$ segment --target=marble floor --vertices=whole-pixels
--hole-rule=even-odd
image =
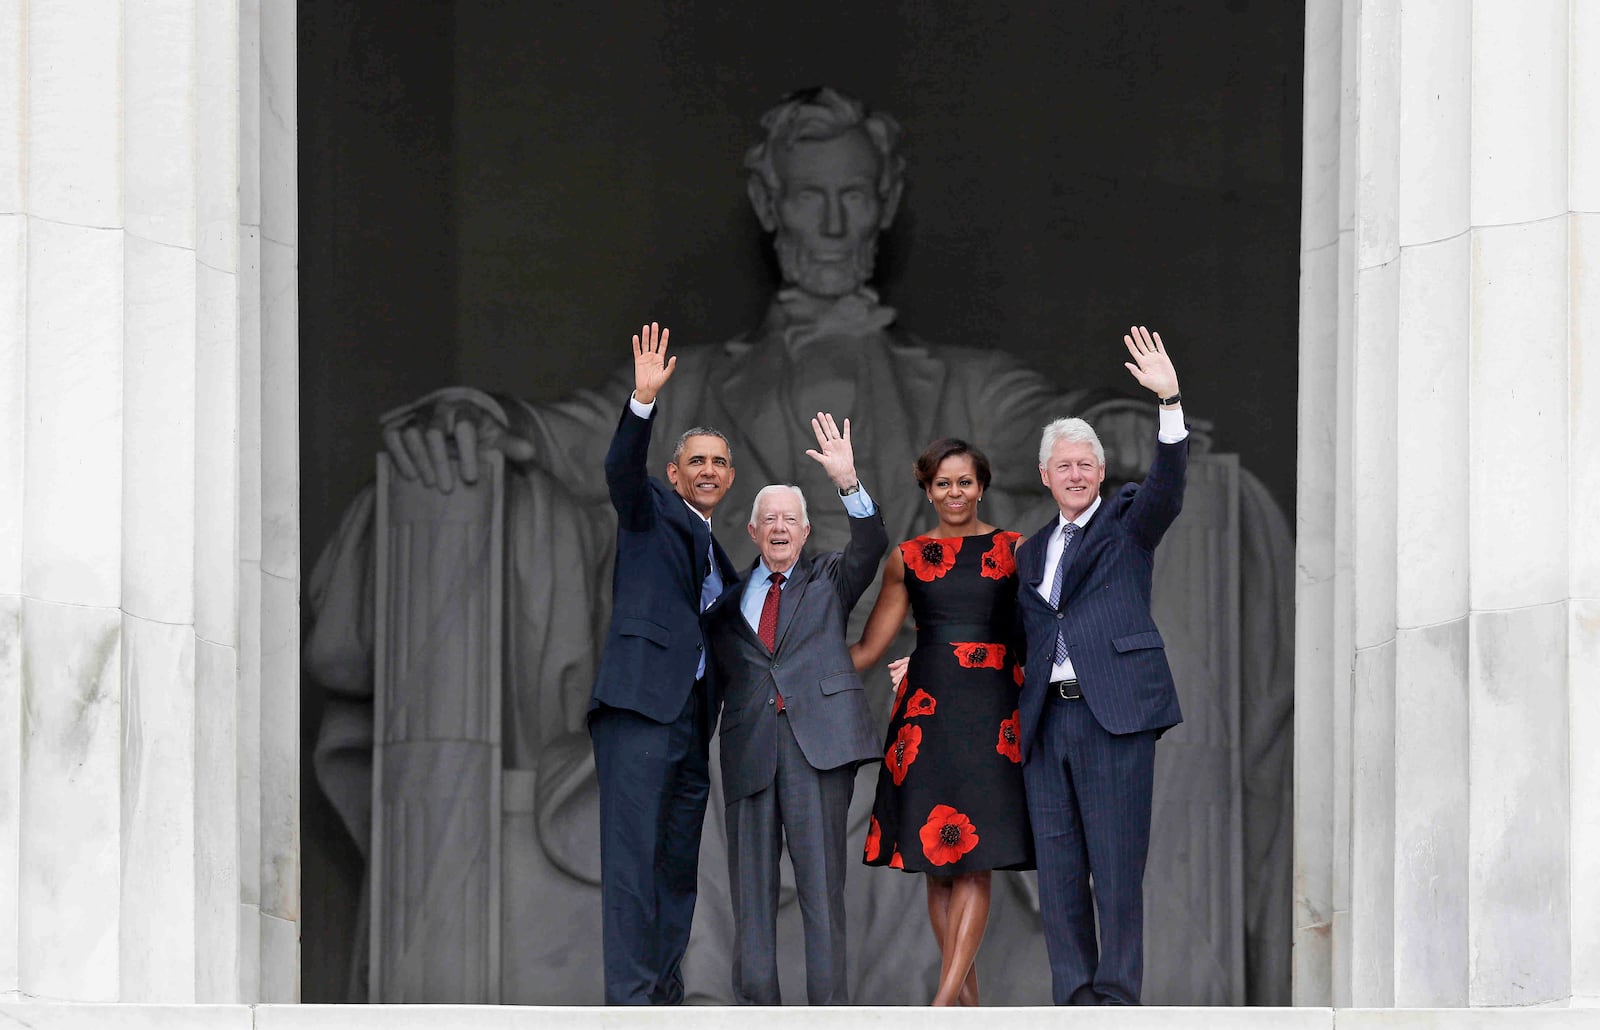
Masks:
[[[904,1028],[911,1017],[924,1028],[974,1026],[986,1016],[961,1010],[909,1012],[906,1008],[880,1007],[750,1009],[730,1008],[683,1008],[633,1012],[599,1007],[548,1007],[245,1005],[185,1006],[0,1002],[0,1026],[15,1025],[40,1030],[369,1030],[624,1030],[633,1026],[666,1030],[741,1030],[753,1026],[830,1030],[861,1027]],[[1001,1017],[1009,1030],[1070,1027],[1083,1030],[1358,1030],[1473,1030],[1593,1030],[1600,1027],[1600,1009],[1508,1008],[1489,1009],[1153,1008],[1135,1009],[1087,1009],[1017,1008],[987,1011],[987,1018]]]

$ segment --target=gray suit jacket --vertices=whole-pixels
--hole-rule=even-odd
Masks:
[[[869,517],[849,519],[851,538],[847,548],[815,558],[802,557],[791,569],[781,597],[776,652],[769,652],[742,614],[739,603],[750,572],[730,586],[705,614],[707,639],[724,702],[720,732],[720,750],[725,801],[731,803],[765,789],[775,778],[779,719],[787,719],[798,745],[813,769],[826,770],[881,759],[878,734],[848,651],[846,636],[849,613],[872,582],[888,542],[881,509]],[[783,695],[786,712],[778,715],[775,690]]]

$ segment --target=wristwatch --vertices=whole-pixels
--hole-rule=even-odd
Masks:
[[[1158,402],[1160,406],[1167,407],[1178,405],[1181,401],[1181,393],[1175,393],[1169,397],[1160,398]]]
[[[862,489],[859,480],[847,489],[843,489],[839,490],[839,497],[845,497],[850,496],[857,493]]]

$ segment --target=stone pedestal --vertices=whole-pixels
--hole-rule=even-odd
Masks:
[[[377,474],[373,792],[369,874],[370,934],[369,997],[372,1002],[429,1002],[446,999],[477,1005],[501,1001],[502,750],[504,590],[502,455],[494,451],[482,460],[478,483],[444,493],[395,474],[387,455],[379,456]]]
[[[1596,244],[1600,173],[1600,12],[1590,3],[1433,0],[1313,0],[1307,6],[1298,527],[1295,996],[1297,1003],[1366,1006],[1510,1006],[1587,1004],[1600,999],[1600,784],[1599,621],[1600,541],[1593,529],[1600,498],[1600,370],[1584,353],[1600,315]]]
[[[238,4],[171,1],[0,3],[0,729],[11,743],[0,749],[0,993],[48,1000],[161,1002],[295,1000],[298,980],[298,499],[296,345],[295,6],[286,0]]]

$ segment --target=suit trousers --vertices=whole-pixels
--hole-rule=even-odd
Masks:
[[[855,781],[855,765],[822,771],[812,768],[796,742],[786,715],[778,714],[776,775],[773,783],[761,791],[726,805],[730,879],[736,942],[733,976],[734,999],[738,1004],[781,1005],[777,951],[777,919],[780,883],[780,850],[786,838],[795,877],[805,938],[807,1001],[813,1005],[849,1003],[846,957],[845,877],[848,864],[847,817]]]
[[[1106,732],[1083,701],[1048,700],[1023,774],[1036,851],[1040,909],[1051,968],[1054,1004],[1139,1004],[1143,970],[1143,879],[1149,843],[1152,805],[1155,731],[1116,735]],[[1096,909],[1098,913],[1099,945],[1096,940]]]
[[[600,797],[600,847],[605,1003],[610,1004],[680,1004],[685,996],[680,964],[687,949],[697,894],[699,850],[709,789],[707,702],[705,682],[700,680],[691,691],[682,712],[672,723],[662,724],[630,710],[601,705],[589,718]]]

